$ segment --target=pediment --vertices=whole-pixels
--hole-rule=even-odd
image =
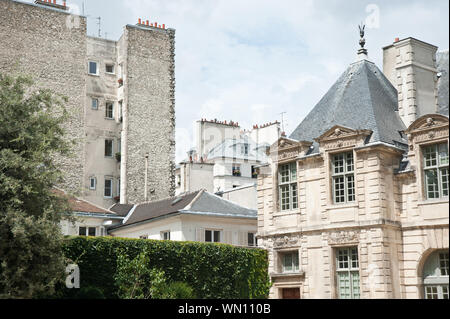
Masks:
[[[411,134],[422,131],[434,129],[449,125],[449,121],[448,117],[445,116],[440,114],[428,114],[419,118],[411,124],[405,132],[407,134]]]
[[[349,137],[354,137],[362,135],[363,136],[367,136],[369,135],[373,132],[369,130],[357,130],[339,125],[335,125],[324,133],[319,137],[314,140],[320,143],[324,141],[328,141],[338,139],[343,139]]]
[[[284,137],[280,137],[270,148],[270,155],[274,160],[278,160],[291,159],[296,157],[306,150],[308,150],[313,143],[305,141],[298,141]]]

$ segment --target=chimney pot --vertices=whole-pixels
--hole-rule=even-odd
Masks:
[[[165,24],[164,25],[163,23],[162,28],[165,29]]]
[[[146,25],[149,26],[149,20],[146,20]]]
[[[395,38],[394,43],[397,42],[399,42],[399,38],[397,38],[399,37]]]
[[[141,18],[138,19],[138,24],[141,24]]]

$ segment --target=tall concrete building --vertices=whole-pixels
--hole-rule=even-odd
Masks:
[[[271,146],[269,163],[259,168],[258,181],[258,243],[269,251],[269,270],[272,281],[271,298],[412,298],[449,299],[449,220],[448,145],[449,141],[448,96],[448,51],[436,55],[437,47],[413,38],[398,40],[384,48],[383,72],[369,60],[362,37],[356,63],[352,63],[288,138],[283,137]]]
[[[124,204],[154,200],[173,196],[175,191],[174,168],[175,137],[175,84],[174,61],[175,31],[155,23],[141,20],[135,25],[126,25],[120,40],[114,41],[87,36],[86,17],[69,13],[66,2],[37,1],[33,3],[11,0],[0,0],[0,73],[32,75],[36,88],[47,88],[68,97],[67,107],[71,116],[65,127],[69,136],[75,143],[72,157],[58,157],[57,161],[62,165],[66,178],[61,188],[91,202],[106,208],[119,201]]]

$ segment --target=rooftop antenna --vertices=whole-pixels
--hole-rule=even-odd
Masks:
[[[96,18],[98,21],[97,23],[98,27],[98,36],[100,39],[101,35],[101,18],[100,16]]]

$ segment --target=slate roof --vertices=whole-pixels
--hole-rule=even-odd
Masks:
[[[252,210],[233,203],[218,196],[204,191],[194,203],[185,212],[204,213],[210,215],[226,215],[232,217],[241,217],[256,218],[257,214],[256,210]]]
[[[402,137],[399,132],[406,129],[398,113],[397,91],[374,63],[366,60],[361,60],[350,65],[347,69],[289,137],[299,141],[311,141],[320,136],[335,125],[339,125],[354,129],[366,129],[374,131],[367,142],[383,142],[397,146],[402,146],[408,143]],[[311,153],[318,152],[317,142],[314,142],[314,149]]]
[[[120,216],[125,217],[134,205],[130,204],[119,204],[117,203],[110,207],[110,210]]]
[[[133,205],[125,205],[117,204],[113,208],[125,212],[128,208],[131,214],[124,224],[110,227],[111,230],[143,222],[150,221],[156,218],[165,217],[176,214],[194,214],[225,217],[257,218],[257,211],[248,209],[235,204],[215,195],[209,193],[204,190],[173,197],[158,201],[140,204],[136,205],[133,211],[128,207]]]
[[[271,145],[265,144],[258,144],[250,139],[238,138],[240,139],[226,139],[221,143],[216,146],[210,150],[207,156],[208,160],[221,157],[241,159],[250,160],[256,161],[267,162],[267,156],[265,153],[265,148]],[[248,143],[248,153],[247,155],[241,152],[241,146]]]
[[[436,67],[438,71],[441,75],[438,81],[438,113],[444,115],[449,116],[449,50],[445,51],[436,53]]]

